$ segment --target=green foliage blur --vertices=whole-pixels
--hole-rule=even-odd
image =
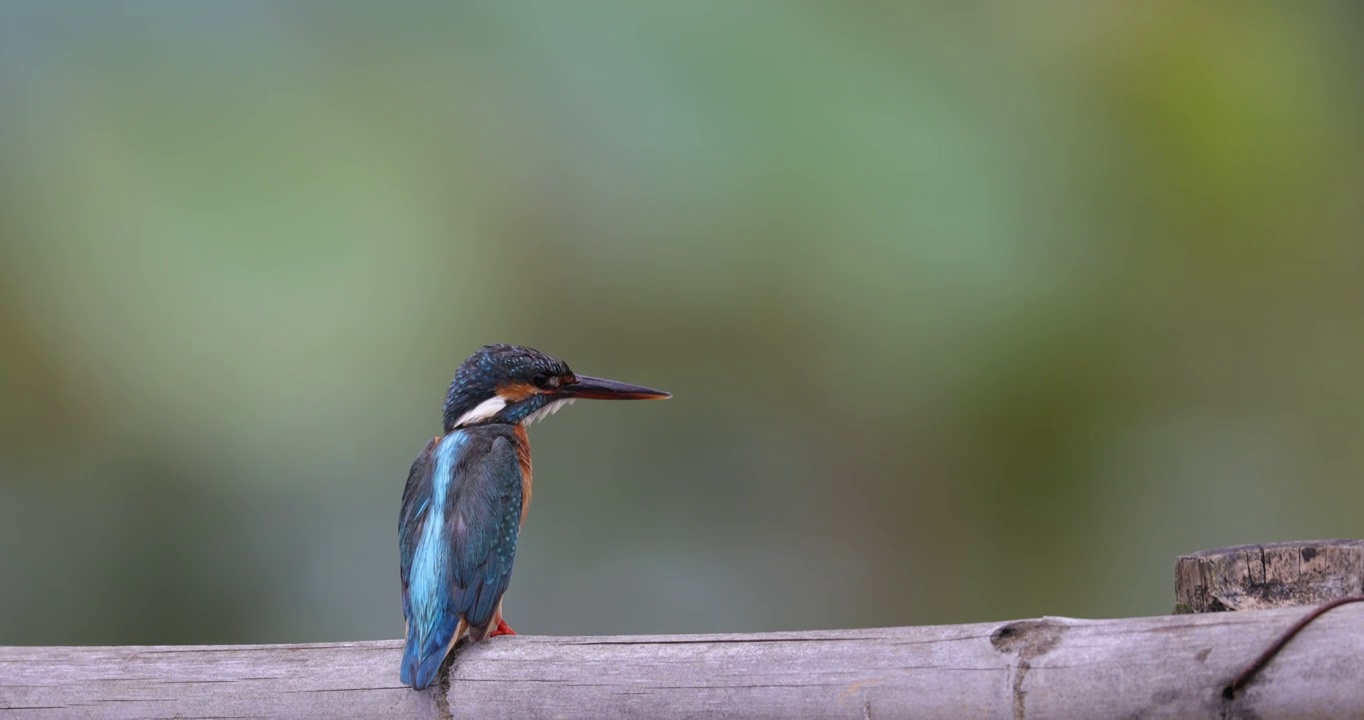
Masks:
[[[11,2],[0,7],[0,644],[219,643],[395,638],[401,633],[396,540],[397,509],[409,462],[438,428],[443,392],[459,361],[485,342],[523,342],[565,359],[578,371],[672,390],[668,403],[581,403],[531,429],[538,481],[506,607],[510,623],[525,634],[751,631],[984,621],[1041,615],[1121,616],[1170,612],[1176,554],[1246,542],[1364,535],[1364,11],[1352,3],[830,3],[715,0],[463,3]]]

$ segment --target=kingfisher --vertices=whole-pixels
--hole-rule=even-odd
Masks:
[[[443,433],[429,440],[410,468],[402,499],[399,522],[400,569],[406,642],[400,673],[401,681],[420,691],[431,684],[454,645],[466,635],[474,642],[500,635],[515,635],[502,616],[501,603],[510,581],[520,528],[526,517],[532,494],[532,461],[526,426],[578,399],[628,400],[667,399],[668,392],[574,373],[565,362],[528,347],[496,343],[482,347],[460,365],[447,393],[443,411]]]

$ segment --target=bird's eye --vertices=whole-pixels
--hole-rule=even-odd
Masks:
[[[544,373],[537,373],[532,379],[532,384],[536,387],[542,389],[549,389],[558,383],[552,382],[558,379]]]

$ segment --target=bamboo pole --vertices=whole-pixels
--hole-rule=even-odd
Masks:
[[[1079,620],[1051,617],[1005,622],[860,630],[732,635],[608,637],[504,637],[457,650],[447,677],[425,692],[401,687],[396,676],[402,646],[396,641],[294,645],[194,647],[0,647],[0,718],[371,718],[785,718],[1171,718],[1364,717],[1364,603],[1336,609],[1310,625],[1235,698],[1224,698],[1226,683],[1304,613],[1301,607],[1105,620]]]

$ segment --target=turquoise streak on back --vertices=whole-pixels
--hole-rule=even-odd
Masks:
[[[458,625],[459,615],[452,607],[453,574],[450,539],[443,530],[447,522],[448,498],[454,478],[455,465],[466,438],[464,432],[457,430],[444,437],[435,449],[433,456],[435,466],[431,476],[432,494],[427,507],[427,514],[413,555],[409,587],[410,617],[401,674],[401,680],[417,689],[425,688],[434,680]]]

